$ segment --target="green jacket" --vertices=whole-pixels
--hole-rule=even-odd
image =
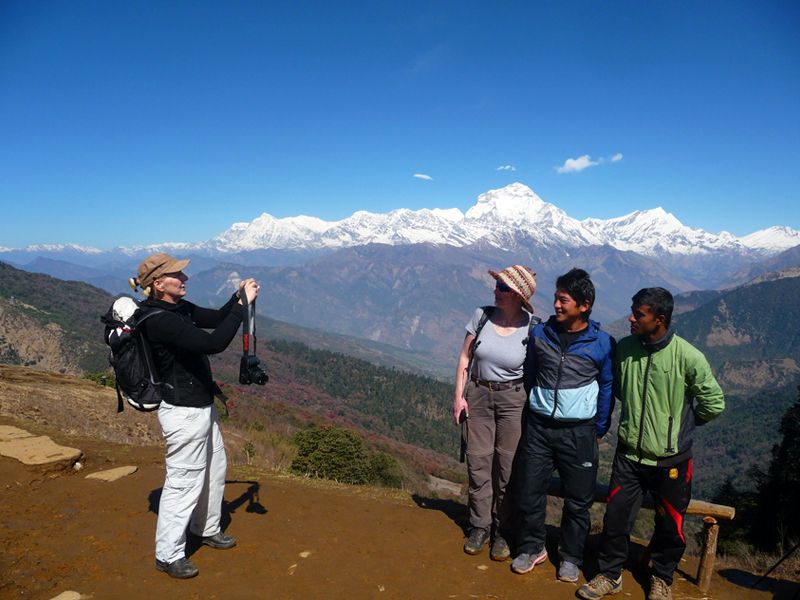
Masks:
[[[618,342],[615,354],[615,394],[621,406],[618,450],[628,458],[646,465],[669,466],[690,457],[694,427],[706,423],[721,413],[724,408],[724,396],[704,355],[685,340],[669,332],[664,339],[653,344],[645,344],[639,336],[629,336]]]

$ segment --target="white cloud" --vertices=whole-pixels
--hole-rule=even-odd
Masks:
[[[600,164],[599,161],[592,160],[589,155],[584,155],[577,158],[568,158],[561,167],[556,167],[556,171],[561,174],[566,173],[574,173],[582,171],[587,168]]]
[[[428,181],[432,181],[433,179],[434,178],[426,174],[418,173],[416,173],[412,175],[414,176],[412,177]]]
[[[618,152],[612,156],[611,156],[609,160],[613,163],[620,162],[623,158],[623,154]]]
[[[496,168],[496,171],[516,171],[516,167],[512,165],[503,165]]]

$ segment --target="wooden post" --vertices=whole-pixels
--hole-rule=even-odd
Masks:
[[[704,534],[700,560],[699,562],[697,576],[697,584],[700,591],[705,593],[709,590],[711,578],[714,569],[714,565],[716,554],[719,526],[715,518],[707,515],[703,520],[704,524]]]

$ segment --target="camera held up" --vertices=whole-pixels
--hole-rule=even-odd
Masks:
[[[256,334],[255,311],[255,301],[248,303],[246,294],[242,293],[240,296],[244,305],[245,316],[244,316],[242,333],[243,337],[243,353],[240,361],[239,380],[240,383],[246,385],[254,384],[259,385],[265,385],[269,379],[268,375],[260,365],[260,361],[256,355]]]

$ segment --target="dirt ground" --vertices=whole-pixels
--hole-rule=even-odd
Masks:
[[[69,435],[25,421],[2,417],[0,423],[24,427],[35,433],[48,433],[57,442],[81,448],[86,455],[80,472],[48,472],[0,457],[0,598],[49,599],[69,589],[94,599],[317,599],[459,599],[574,598],[576,586],[555,581],[555,565],[550,561],[524,577],[511,573],[508,563],[491,562],[487,553],[472,558],[461,551],[463,506],[451,501],[415,498],[401,492],[348,486],[254,471],[239,467],[228,470],[223,527],[240,541],[234,549],[188,548],[201,574],[192,580],[177,581],[154,569],[153,544],[158,499],[164,475],[162,450],[158,447],[121,445]],[[772,580],[767,591],[748,589],[755,577],[739,571],[715,573],[709,598],[730,600],[793,598],[798,585]],[[128,464],[139,465],[137,473],[113,483],[84,479],[87,473]],[[687,577],[697,568],[690,558],[682,566],[686,578],[678,578],[673,588],[676,599],[704,597]],[[645,598],[642,585],[626,570],[621,598]]]

